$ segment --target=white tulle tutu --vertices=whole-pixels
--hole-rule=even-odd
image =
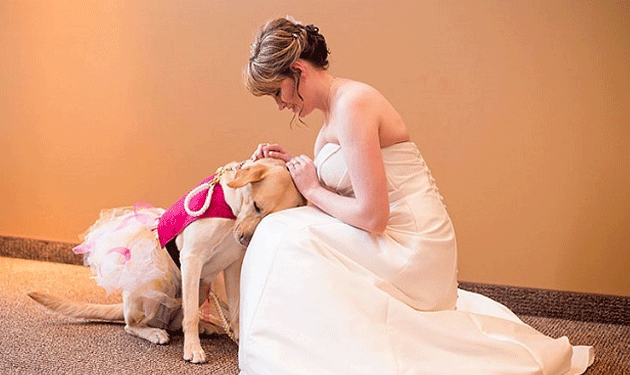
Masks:
[[[82,235],[84,241],[72,250],[76,253],[84,255],[84,262],[91,267],[97,284],[102,287],[109,293],[124,291],[133,294],[141,293],[144,298],[152,299],[170,308],[180,307],[181,273],[166,251],[159,245],[155,231],[158,221],[164,210],[145,204],[137,204],[133,207],[116,208],[101,211],[99,219]]]
[[[155,316],[154,308],[158,303],[167,309],[161,309],[156,324],[161,328],[168,327],[170,312],[181,307],[181,272],[165,249],[160,246],[156,230],[159,219],[166,210],[146,204],[137,204],[133,206],[102,210],[98,219],[85,233],[81,235],[83,242],[72,250],[84,256],[84,263],[91,268],[95,281],[109,293],[124,292],[141,296],[154,302],[144,304],[146,316]],[[220,315],[207,297],[200,309],[200,320],[222,327]],[[226,303],[225,290],[221,273],[214,282],[214,287],[222,304]]]

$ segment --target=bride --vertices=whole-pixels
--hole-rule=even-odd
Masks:
[[[400,115],[378,91],[364,83],[333,77],[327,70],[329,52],[324,38],[317,27],[282,18],[270,21],[260,29],[253,44],[245,75],[247,88],[255,96],[273,96],[280,110],[288,108],[298,120],[318,109],[325,119],[314,146],[314,161],[304,155],[294,156],[279,144],[260,143],[251,158],[272,157],[284,160],[300,192],[310,201],[309,206],[271,214],[261,222],[247,250],[242,270],[239,362],[242,375],[346,374],[582,374],[593,361],[592,347],[573,347],[566,338],[551,339],[523,323],[508,308],[483,296],[457,289],[457,250],[455,232],[431,173],[415,144],[410,141],[408,130]]]

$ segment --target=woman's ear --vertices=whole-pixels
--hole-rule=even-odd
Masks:
[[[292,72],[298,76],[303,76],[306,71],[304,64],[300,59],[298,59],[292,64],[290,68]]]

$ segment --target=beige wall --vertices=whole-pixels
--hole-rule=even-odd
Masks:
[[[319,25],[329,42],[333,74],[365,81],[380,89],[401,112],[440,186],[458,233],[461,280],[626,295],[630,295],[628,252],[630,248],[630,8],[625,1],[379,1],[375,0],[311,1],[296,5],[294,1],[144,1],[80,2],[15,0],[0,2],[0,219],[0,235],[72,241],[93,222],[101,208],[129,205],[142,200],[164,208],[225,162],[247,158],[259,141],[279,141],[295,151],[310,154],[321,117],[306,118],[310,128],[289,130],[290,113],[278,113],[270,98],[256,98],[247,93],[240,79],[254,31],[267,19],[288,14]]]

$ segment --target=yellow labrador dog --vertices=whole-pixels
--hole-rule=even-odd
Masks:
[[[285,163],[279,160],[266,158],[237,165],[233,163],[225,166],[216,184],[221,186],[225,202],[235,218],[204,217],[190,222],[163,247],[160,229],[145,223],[146,215],[135,209],[116,214],[104,224],[97,222],[88,232],[96,237],[90,244],[87,238],[78,248],[90,246],[90,254],[97,254],[99,242],[112,241],[121,232],[125,232],[125,246],[110,248],[103,252],[105,257],[116,257],[116,261],[108,263],[97,257],[85,259],[95,271],[112,275],[121,285],[123,303],[114,305],[103,305],[71,302],[37,292],[29,293],[30,297],[53,311],[77,318],[125,322],[125,330],[129,333],[157,344],[165,344],[170,340],[166,330],[184,330],[184,359],[196,363],[206,362],[205,354],[200,344],[199,333],[218,332],[217,327],[200,322],[199,307],[204,300],[211,283],[222,270],[228,305],[220,308],[230,323],[233,337],[238,337],[238,323],[240,270],[245,249],[261,219],[272,212],[303,205],[305,201],[294,185]],[[142,261],[140,254],[134,259],[133,247],[148,248],[150,262]],[[165,210],[153,208],[151,212],[160,220],[167,222]],[[137,229],[128,229],[130,220],[141,222]],[[173,257],[168,255],[166,248],[179,252]],[[108,287],[97,278],[100,286]],[[181,273],[177,266],[178,260],[181,264]],[[151,264],[152,269],[146,269],[146,264]]]

